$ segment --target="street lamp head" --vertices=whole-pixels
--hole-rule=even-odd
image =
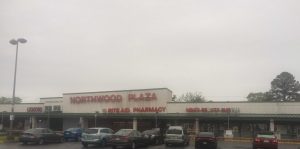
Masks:
[[[13,39],[9,41],[12,45],[17,45],[18,43],[18,41],[14,39]]]
[[[17,41],[21,43],[26,43],[27,41],[27,40],[23,38],[19,38]]]
[[[26,39],[22,38],[18,38],[17,40],[13,39],[9,41],[12,45],[17,45],[19,43],[25,43],[28,41]]]

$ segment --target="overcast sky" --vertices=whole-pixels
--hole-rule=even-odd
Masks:
[[[26,102],[38,102],[39,98],[61,96],[65,93],[133,89],[156,88],[166,87],[170,89],[178,96],[186,92],[201,92],[208,100],[221,101],[227,101],[246,100],[246,96],[251,92],[263,92],[270,89],[270,82],[279,74],[286,70],[294,75],[296,80],[300,80],[300,0],[153,0],[0,0],[0,96],[12,97],[15,50],[15,46],[9,44],[9,39],[23,37],[29,41],[19,46],[19,52],[16,89],[16,95]]]

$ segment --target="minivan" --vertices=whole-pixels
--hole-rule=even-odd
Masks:
[[[184,145],[188,145],[189,143],[189,137],[187,133],[186,129],[185,129],[181,126],[171,126],[167,129],[165,137],[165,144],[166,146],[176,144]]]

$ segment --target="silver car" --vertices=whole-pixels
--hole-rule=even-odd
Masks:
[[[112,134],[115,132],[109,128],[87,128],[82,134],[81,140],[82,144],[84,147],[88,147],[89,144],[93,144],[97,145],[106,146],[111,140]]]
[[[186,130],[184,129],[180,126],[170,126],[166,132],[165,139],[165,144],[166,146],[174,144],[187,145],[189,144],[189,137]]]

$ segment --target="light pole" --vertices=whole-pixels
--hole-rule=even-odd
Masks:
[[[94,117],[95,115],[95,128],[97,125],[97,116],[99,112],[97,111],[96,110]]]
[[[230,112],[228,110],[227,115],[227,130],[229,130],[229,124],[230,126],[229,122]]]
[[[155,128],[158,128],[158,120],[157,116],[158,112],[156,112],[155,115]]]
[[[16,79],[17,67],[18,51],[18,47],[19,43],[23,43],[23,44],[27,42],[27,40],[23,38],[18,38],[17,40],[13,39],[9,41],[10,44],[15,45],[16,45],[16,52],[15,63],[14,78],[13,91],[12,104],[10,118],[10,130],[14,129],[13,128],[14,114],[15,95],[15,93]]]
[[[48,109],[47,122],[47,128],[51,129],[50,128],[50,111]]]
[[[1,126],[2,124],[1,131],[4,127],[3,120],[3,114],[7,111],[2,111],[1,114]]]
[[[2,111],[1,114],[1,123],[3,126],[3,115],[4,111]]]

